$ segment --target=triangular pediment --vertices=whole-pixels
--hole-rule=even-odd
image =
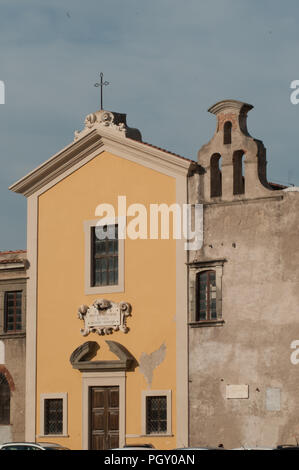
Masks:
[[[37,192],[41,193],[85,164],[94,158],[98,157],[101,153],[106,151],[148,167],[152,168],[168,175],[175,176],[187,174],[191,166],[197,165],[194,161],[171,153],[146,143],[129,138],[120,133],[98,128],[94,128],[87,133],[83,134],[69,145],[48,160],[15,183],[8,188],[15,192],[20,193],[28,197]]]

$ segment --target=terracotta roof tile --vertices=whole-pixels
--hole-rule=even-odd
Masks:
[[[1,265],[6,264],[11,264],[24,263],[24,257],[26,260],[26,250],[14,250],[16,251],[10,250],[12,251],[0,251],[0,263]]]
[[[18,263],[22,262],[22,259],[13,258],[11,259],[7,258],[5,259],[0,259],[0,264],[7,264]]]
[[[139,142],[149,147],[162,151],[180,158],[185,160],[187,161],[194,162],[195,160],[185,157],[182,156],[173,152],[169,151],[165,149],[154,145],[143,141]],[[135,139],[130,139],[133,140]]]

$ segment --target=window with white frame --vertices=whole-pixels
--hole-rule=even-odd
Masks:
[[[67,393],[58,393],[56,394],[42,394],[40,398],[40,414],[41,418],[40,423],[40,432],[41,436],[67,436]]]
[[[123,292],[124,288],[124,239],[119,237],[119,226],[116,217],[114,222],[107,225],[101,225],[98,220],[84,221],[85,239],[85,294],[96,294],[118,292]]]
[[[118,248],[119,244],[118,235],[118,225],[109,225],[103,232],[103,236],[100,232],[102,227],[91,227],[91,287],[102,286],[113,286],[118,285]]]

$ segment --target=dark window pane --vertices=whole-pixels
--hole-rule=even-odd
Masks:
[[[99,267],[101,271],[103,271],[107,269],[107,258],[105,257],[103,257],[98,260],[99,262]]]
[[[118,225],[114,226],[110,225],[105,229],[106,237],[103,241],[97,238],[98,228],[93,228],[91,233],[92,239],[92,285],[97,286],[114,285],[118,283],[118,272],[117,268],[118,264]]]
[[[99,285],[101,282],[101,277],[99,272],[95,272],[95,285]]]
[[[211,285],[216,286],[216,279],[215,272],[210,272],[209,278],[210,282]]]
[[[95,250],[96,254],[104,254],[105,252],[106,246],[105,241],[99,241],[97,240],[95,244]]]
[[[167,429],[167,400],[166,396],[150,396],[146,398],[146,434],[161,433],[166,433]]]
[[[109,274],[109,285],[113,285],[114,283],[114,271],[110,271]]]
[[[18,331],[22,329],[22,292],[20,291],[12,292],[6,292],[4,300],[4,330],[9,332]]]
[[[102,285],[107,285],[107,273],[106,271],[102,271],[101,282],[102,280]]]
[[[4,374],[0,374],[0,425],[6,425],[10,424],[10,390],[9,385]]]
[[[205,310],[204,312],[200,312],[199,320],[206,320],[207,319]]]
[[[63,434],[63,399],[46,399],[44,405],[44,411],[45,415],[44,416],[45,434]]]
[[[217,319],[216,298],[216,271],[205,271],[198,274],[196,278],[196,288],[197,292],[196,305],[196,321],[215,320]]]

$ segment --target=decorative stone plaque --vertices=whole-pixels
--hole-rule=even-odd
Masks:
[[[81,335],[86,336],[91,332],[95,332],[100,335],[111,334],[115,331],[119,330],[125,333],[129,330],[126,324],[126,319],[131,313],[131,304],[124,302],[117,303],[104,299],[98,299],[89,307],[85,305],[80,306],[78,310],[78,318],[84,321],[84,329],[81,329]]]
[[[229,399],[248,399],[249,397],[249,386],[244,384],[245,385],[226,385],[226,398]]]

